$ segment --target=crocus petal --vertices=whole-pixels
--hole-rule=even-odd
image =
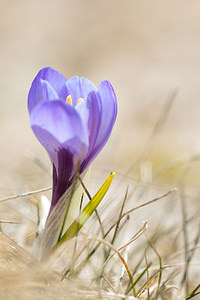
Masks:
[[[58,94],[57,93],[49,83],[48,81],[44,80],[41,79],[40,82],[40,87],[41,91],[40,98],[41,99],[40,102],[43,101],[50,100],[54,100],[59,98]]]
[[[92,91],[85,100],[84,100],[79,103],[75,107],[79,114],[82,119],[82,121],[85,125],[88,131],[89,140],[89,144],[88,151],[86,157],[88,156],[94,147],[98,133],[100,125],[101,117],[101,108],[97,93],[96,93]]]
[[[49,67],[40,70],[39,72],[32,83],[29,93],[28,98],[28,109],[30,114],[32,110],[32,109],[41,102],[45,100],[59,99],[65,99],[66,93],[66,83],[67,79],[62,75],[58,72]],[[54,93],[54,98],[53,96]]]
[[[117,105],[116,96],[112,86],[108,81],[102,81],[98,88],[98,94],[94,93],[90,95],[95,98],[98,98],[100,105],[100,126],[99,126],[96,138],[95,144],[93,145],[93,149],[90,150],[90,152],[85,160],[85,165],[89,165],[92,160],[93,160],[103,147],[106,143],[111,133],[114,123],[116,119],[117,111]]]
[[[48,152],[52,160],[56,167],[58,163],[56,159],[58,150],[63,149],[61,148],[67,149],[75,155],[82,153],[83,157],[87,150],[88,146],[88,139],[87,132],[77,111],[73,107],[58,100],[52,100],[43,102],[34,109],[30,115],[30,120],[31,126],[35,134],[38,139]]]
[[[107,81],[102,81],[98,88],[98,95],[100,100],[101,106],[101,122],[99,130],[97,139],[95,144],[95,148],[100,148],[100,149],[104,146],[110,135],[114,124],[116,119],[117,111],[117,102],[115,93],[113,88],[111,84]]]
[[[75,170],[74,169],[74,163],[73,154],[67,149],[62,149],[58,150],[57,163],[57,170],[54,164],[53,167],[53,190],[51,206],[51,211],[53,208],[58,200],[70,185],[70,180],[71,180]]]
[[[97,89],[95,85],[90,81],[88,79],[76,76],[71,78],[66,82],[67,94],[72,96],[73,104],[73,106],[75,106],[80,98],[86,98],[88,94],[92,91],[97,91]]]

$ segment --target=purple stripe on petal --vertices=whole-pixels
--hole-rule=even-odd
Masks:
[[[67,189],[69,187],[71,178],[74,174],[74,166],[73,155],[69,150],[65,149],[60,149],[57,154],[58,154],[58,162],[57,169],[54,164],[53,167],[53,192],[51,206],[51,211],[59,199]]]

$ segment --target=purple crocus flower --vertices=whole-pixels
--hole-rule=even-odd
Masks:
[[[47,151],[53,164],[53,193],[50,211],[54,208],[59,199],[70,186],[77,168],[79,168],[79,173],[82,174],[106,143],[111,133],[116,118],[117,108],[116,96],[112,86],[108,81],[102,81],[98,88],[86,78],[73,77],[68,80],[58,72],[49,67],[41,69],[35,78],[30,89],[28,97],[28,108],[30,116],[30,121],[32,129],[37,138]]]

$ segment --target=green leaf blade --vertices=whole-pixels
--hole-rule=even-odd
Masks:
[[[107,192],[116,173],[112,172],[98,191],[90,201],[84,208],[81,213],[79,218],[75,220],[64,234],[61,239],[57,246],[64,242],[65,241],[70,239],[74,237],[77,233],[83,226],[87,221],[92,214],[100,203]]]

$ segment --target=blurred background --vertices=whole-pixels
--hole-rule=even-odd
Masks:
[[[10,0],[5,1],[0,0],[0,125],[1,147],[0,165],[3,189],[8,187],[11,177],[15,180],[20,175],[30,187],[41,187],[41,177],[38,181],[38,171],[26,156],[32,153],[50,167],[47,155],[31,131],[27,109],[27,95],[32,81],[40,69],[46,66],[50,66],[69,78],[75,75],[87,77],[97,85],[104,79],[110,80],[117,94],[119,108],[117,122],[110,140],[94,164],[95,166],[124,173],[131,172],[131,165],[138,161],[138,156],[148,144],[152,135],[151,145],[154,149],[154,157],[163,157],[167,160],[174,156],[179,157],[193,153],[197,153],[200,149],[200,37],[200,4],[197,0],[189,1],[179,0],[171,1],[153,0],[149,1],[91,0],[37,0],[33,1],[25,0],[16,1]],[[156,125],[160,128],[154,132]]]
[[[0,198],[50,186],[52,182],[50,173],[39,167],[42,162],[47,170],[51,170],[50,161],[45,151],[35,137],[30,127],[27,106],[27,96],[32,82],[38,71],[43,67],[50,66],[69,78],[76,75],[88,78],[98,86],[102,80],[109,80],[114,87],[118,100],[118,117],[111,136],[106,146],[92,165],[92,171],[89,189],[93,194],[104,181],[110,171],[116,171],[117,175],[106,198],[98,208],[106,229],[116,221],[127,186],[129,185],[128,200],[125,209],[130,209],[152,199],[176,186],[180,190],[165,199],[132,214],[117,243],[121,245],[140,229],[145,219],[149,221],[148,235],[160,234],[156,246],[161,256],[168,259],[167,264],[180,263],[181,269],[187,259],[187,246],[196,247],[200,236],[199,217],[200,125],[200,1],[176,0],[172,1],[156,0],[33,0],[0,0],[0,180]],[[4,233],[13,238],[20,245],[31,245],[35,236],[37,219],[36,204],[40,200],[38,195],[1,203],[0,220],[17,220],[20,224],[16,225],[6,224],[2,225]],[[135,243],[129,258],[133,263],[133,268],[137,263],[136,258],[145,247],[147,242],[144,237],[139,249]],[[199,283],[199,256],[193,264],[193,276],[190,283],[193,288]],[[190,230],[188,241],[182,232],[187,221]],[[10,291],[14,292],[12,279],[6,266],[10,283]],[[96,233],[93,219],[88,231]],[[0,281],[4,282],[5,273],[0,271]],[[10,251],[0,249],[1,255]],[[177,258],[173,261],[173,254],[178,254]],[[61,291],[59,278],[58,292]],[[30,214],[30,206],[34,213]]]

